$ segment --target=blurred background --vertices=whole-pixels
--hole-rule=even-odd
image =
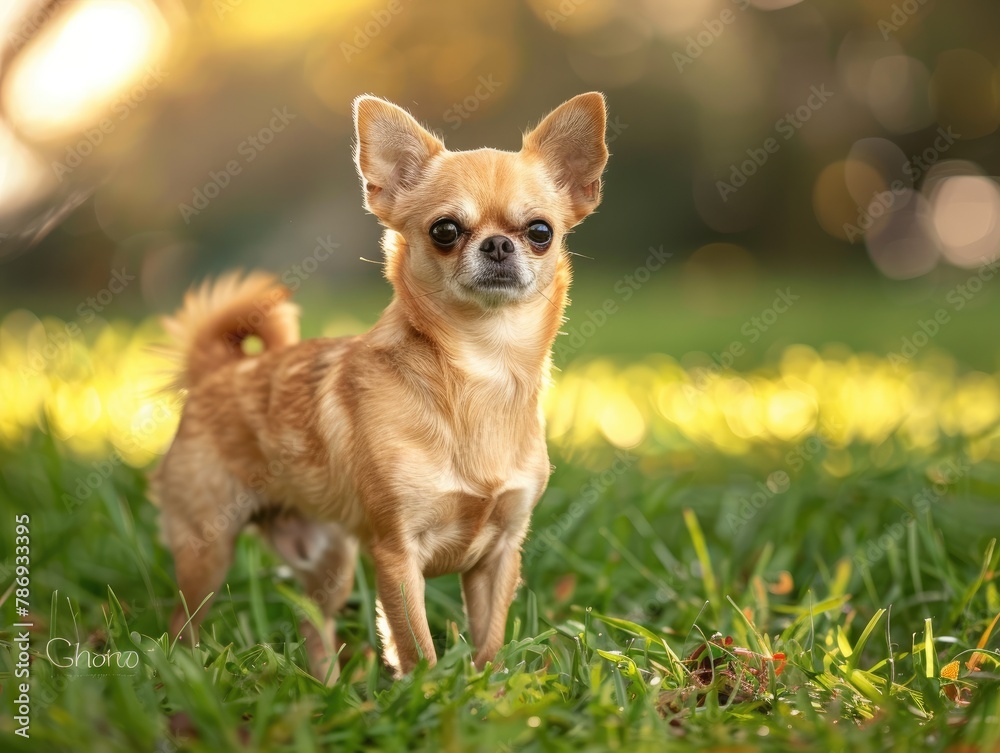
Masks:
[[[204,276],[234,267],[270,269],[282,275],[305,308],[305,335],[353,333],[371,325],[390,297],[379,267],[379,226],[363,209],[351,151],[351,99],[363,92],[379,94],[405,107],[454,148],[519,148],[521,133],[567,97],[596,88],[608,97],[610,158],[603,206],[571,238],[576,279],[566,332],[556,347],[559,386],[549,403],[551,436],[561,453],[598,468],[614,447],[639,451],[654,465],[685,466],[706,449],[731,457],[822,436],[826,472],[846,475],[861,462],[845,448],[862,442],[865,462],[888,467],[915,448],[931,451],[957,436],[968,437],[973,458],[1000,455],[1000,354],[991,324],[1000,312],[995,263],[1000,253],[1000,6],[991,0],[511,0],[500,2],[396,0],[50,0],[4,0],[0,18],[0,439],[15,446],[38,429],[75,453],[103,457],[111,446],[128,463],[142,465],[163,451],[176,423],[176,400],[156,392],[163,378],[148,346],[163,337],[155,316],[176,308],[185,289]]]

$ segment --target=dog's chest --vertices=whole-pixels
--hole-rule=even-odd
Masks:
[[[387,505],[373,504],[369,509],[375,535],[384,530],[402,534],[402,543],[428,576],[466,570],[507,540],[519,544],[527,529],[531,510],[548,480],[549,466],[543,427],[534,392],[497,363],[489,365],[482,360],[483,373],[464,373],[414,379],[407,389],[396,390],[396,400],[367,415],[366,428],[379,427],[372,473],[377,483],[386,484],[385,498],[393,501]],[[454,379],[446,389],[432,389],[427,385],[442,385],[444,376]]]
[[[492,494],[480,495],[461,487],[441,488],[438,493],[422,500],[414,500],[406,516],[406,531],[404,538],[428,577],[466,570],[490,555],[499,546],[520,543],[526,532],[532,509],[545,484],[545,478],[534,472],[513,476],[503,488]]]

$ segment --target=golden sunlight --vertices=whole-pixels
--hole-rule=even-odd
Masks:
[[[74,132],[99,119],[101,113],[126,86],[140,77],[163,53],[167,37],[166,23],[154,5],[147,0],[87,0],[69,7],[33,40],[27,50],[15,62],[3,94],[5,108],[18,130],[35,140],[51,139]]]

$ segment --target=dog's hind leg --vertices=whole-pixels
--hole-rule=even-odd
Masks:
[[[178,588],[182,598],[176,607],[170,622],[170,637],[183,639],[193,645],[197,642],[198,629],[225,578],[232,561],[238,527],[234,530],[228,525],[216,530],[209,521],[202,525],[188,521],[170,524],[169,544],[174,556]]]
[[[192,644],[197,642],[198,630],[231,565],[237,536],[246,523],[256,503],[256,498],[224,472],[191,472],[189,463],[184,463],[181,458],[195,453],[175,448],[173,458],[168,456],[156,480],[157,492],[162,509],[161,524],[166,543],[173,554],[178,588],[182,598],[173,613],[169,627],[171,639],[179,638]]]
[[[316,625],[305,617],[300,626],[313,675],[332,686],[339,678],[338,650],[335,616],[347,600],[353,588],[358,552],[358,541],[335,523],[323,524],[293,515],[275,517],[261,528],[274,547],[295,570],[303,584],[306,595],[319,606],[323,621],[321,625]]]

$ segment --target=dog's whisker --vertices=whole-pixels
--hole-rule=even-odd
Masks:
[[[384,266],[386,262],[382,261],[368,259],[364,257],[359,257],[360,260],[365,262],[374,264],[380,266]]]
[[[443,292],[443,288],[438,290],[429,292],[415,296],[407,297],[402,297],[403,300],[411,300],[409,301],[415,300],[429,296],[434,295],[438,293]]]
[[[547,296],[546,296],[542,290],[538,286],[536,279],[533,283],[537,292],[538,292],[541,297],[545,298],[545,299],[553,309],[560,310],[558,306]]]

